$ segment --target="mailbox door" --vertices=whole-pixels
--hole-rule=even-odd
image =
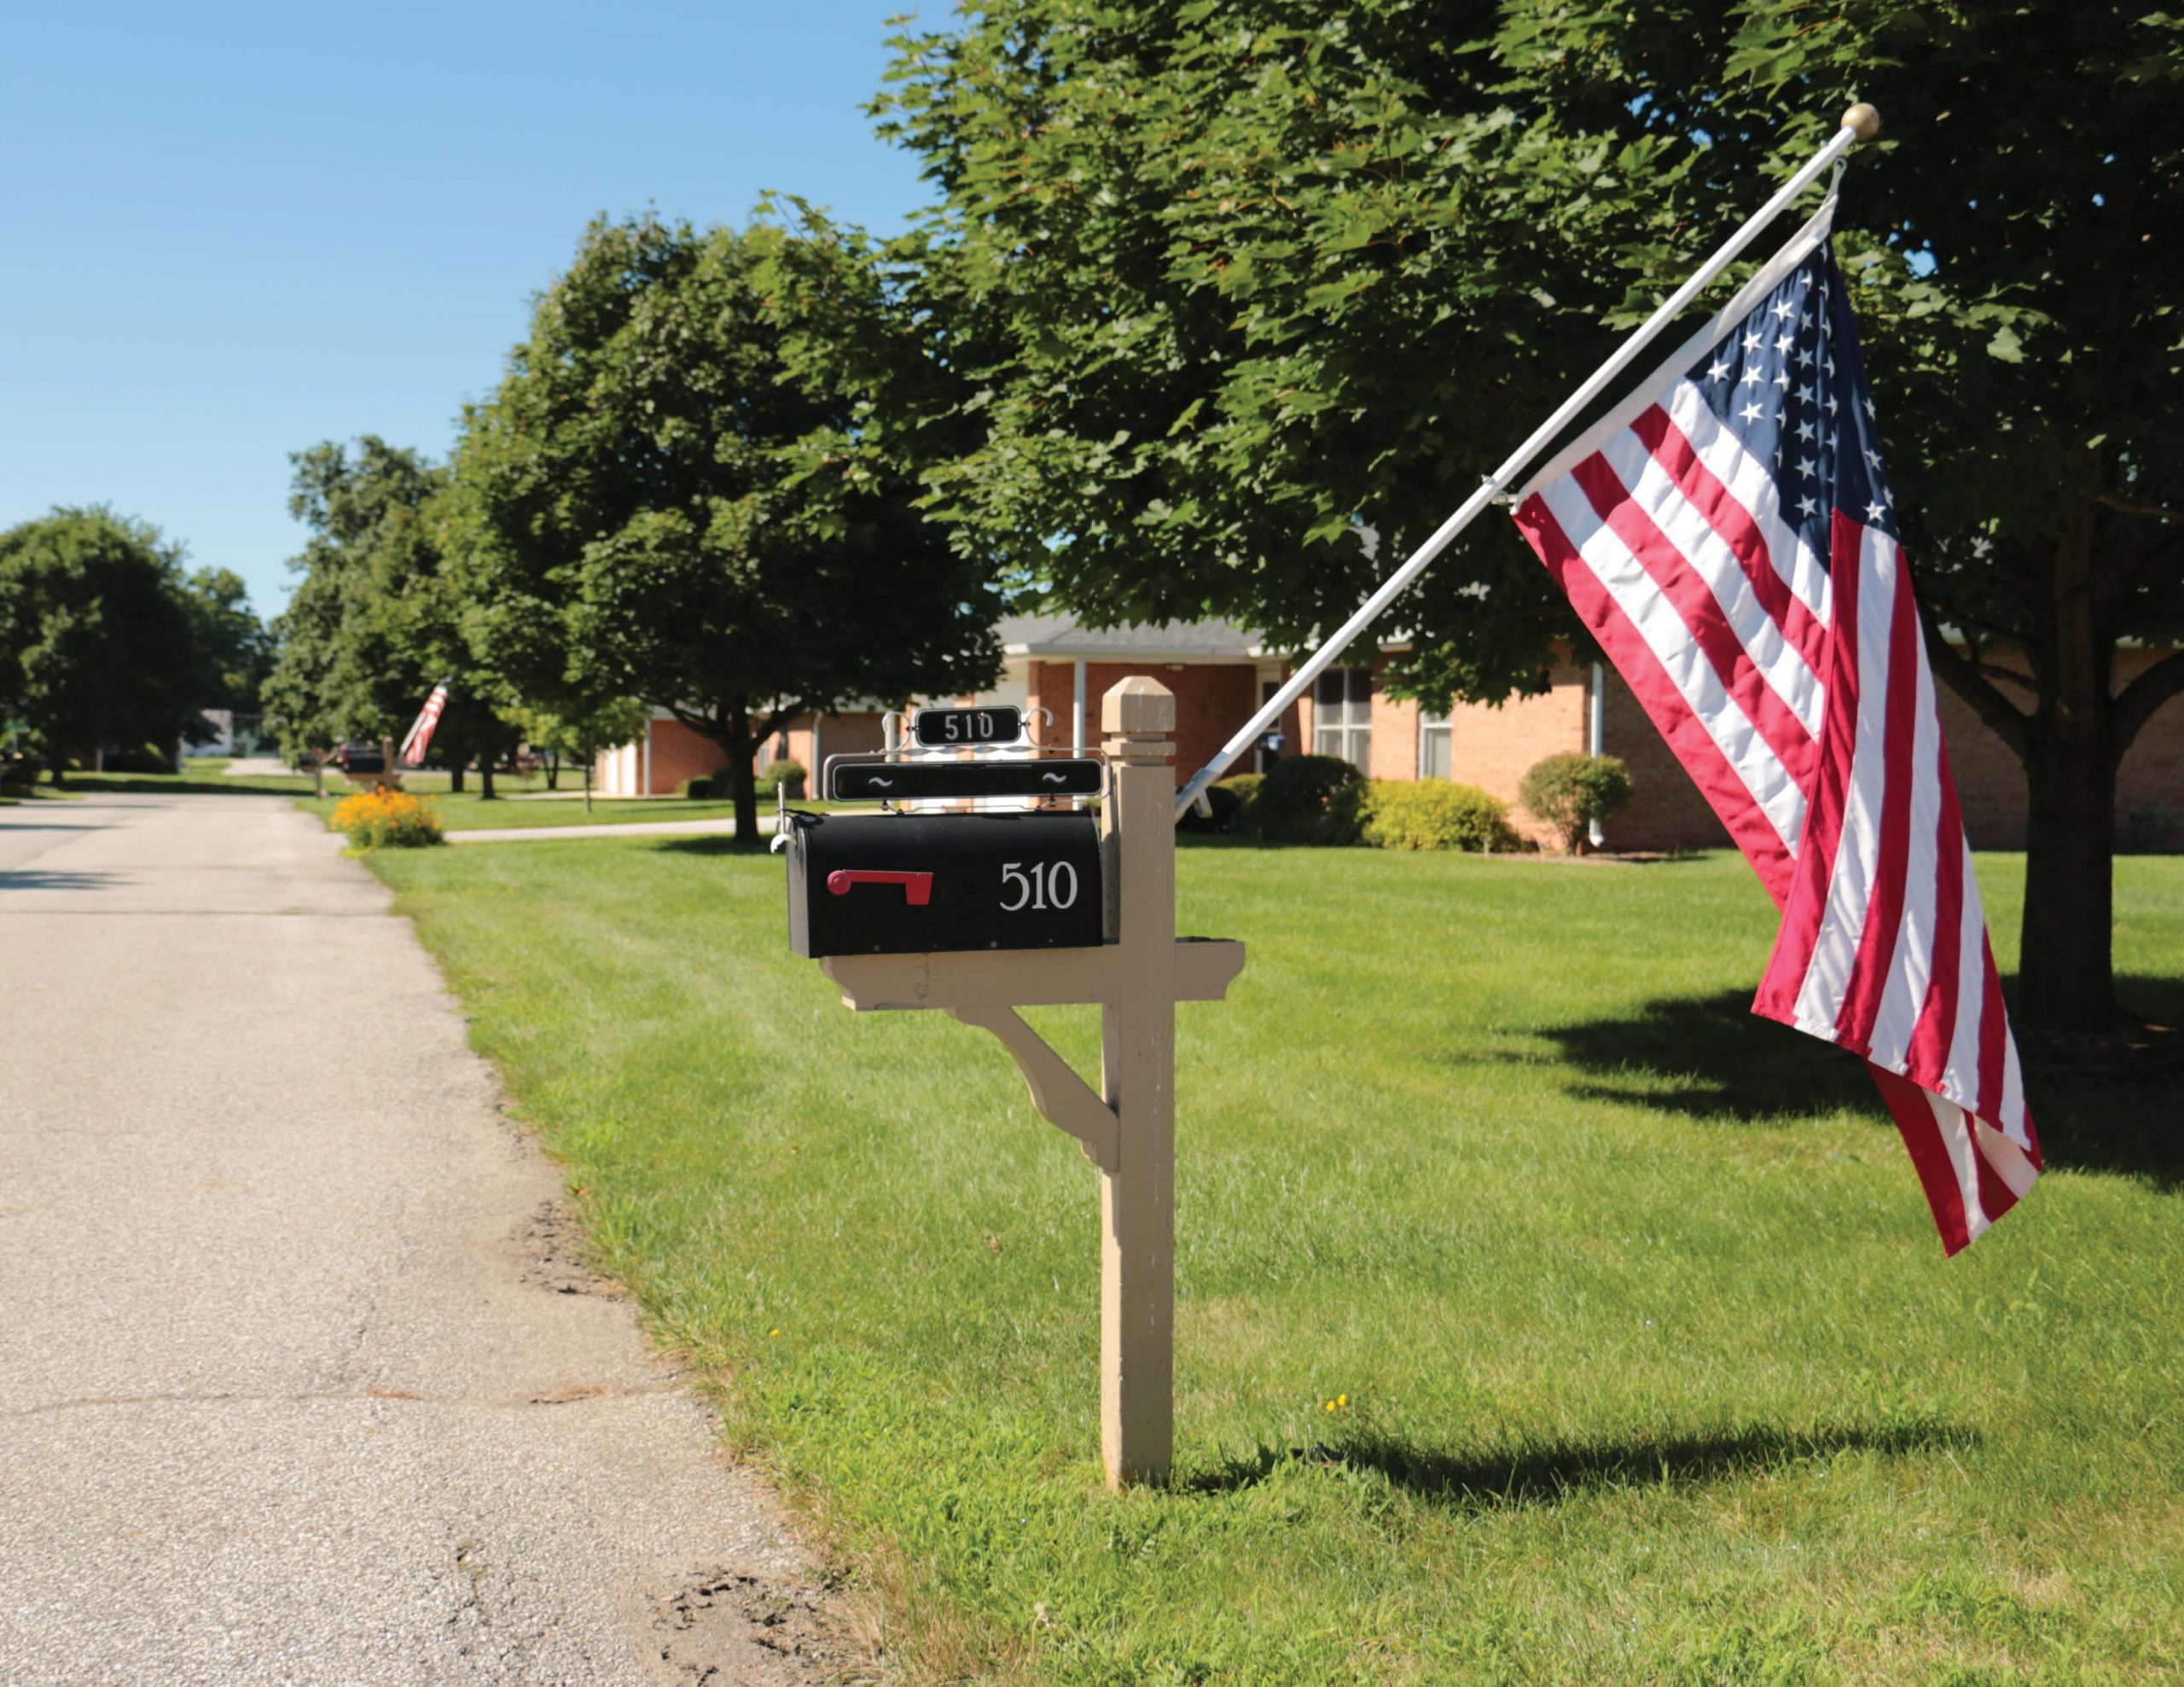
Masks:
[[[822,815],[799,819],[790,853],[789,901],[792,948],[804,956],[951,950],[1094,947],[1103,938],[1102,890],[1096,822],[1088,815]]]

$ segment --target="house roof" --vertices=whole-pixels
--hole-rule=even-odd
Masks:
[[[1006,654],[1012,657],[1066,660],[1120,658],[1170,662],[1245,662],[1274,655],[1259,633],[1225,622],[1170,623],[1097,629],[1081,627],[1073,617],[1060,613],[1002,617],[996,628]]]

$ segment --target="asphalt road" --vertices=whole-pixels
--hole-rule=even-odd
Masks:
[[[509,1122],[432,965],[376,882],[315,824],[280,800],[244,796],[103,797],[0,809],[0,1682],[38,1683],[802,1682],[830,1678],[843,1657],[839,1619],[764,1487],[716,1452],[708,1413],[648,1351],[628,1306],[584,1274],[558,1208],[559,1177]]]

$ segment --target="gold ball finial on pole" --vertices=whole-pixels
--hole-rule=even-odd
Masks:
[[[1859,143],[1871,142],[1878,135],[1880,129],[1880,119],[1877,108],[1869,103],[1860,102],[1851,106],[1843,115],[1839,127],[1852,130]]]

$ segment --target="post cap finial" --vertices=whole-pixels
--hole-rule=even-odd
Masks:
[[[1139,675],[1129,677],[1111,687],[1102,698],[1101,722],[1105,733],[1130,736],[1153,736],[1172,733],[1176,723],[1176,702],[1170,689],[1149,677]]]
[[[1877,108],[1870,103],[1860,102],[1853,105],[1844,113],[1839,126],[1852,130],[1859,142],[1871,142],[1880,131],[1880,118]]]

